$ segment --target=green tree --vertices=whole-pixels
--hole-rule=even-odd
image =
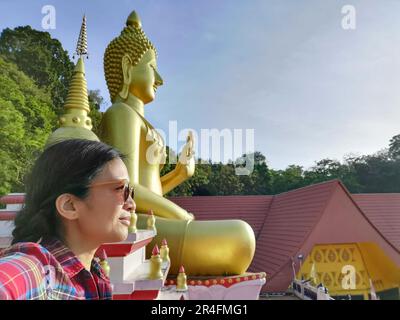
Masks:
[[[239,178],[243,185],[243,194],[247,195],[270,194],[272,193],[272,175],[270,170],[268,167],[265,156],[260,152],[256,151],[256,152],[249,154],[242,155],[242,159],[244,159],[248,162],[246,166],[252,169],[249,175],[240,175]],[[238,163],[238,160],[235,161]]]
[[[240,176],[236,175],[235,169],[235,165],[231,163],[225,164],[219,163],[215,164],[215,163],[210,165],[211,173],[209,179],[208,188],[210,195],[239,195],[243,193],[244,184],[240,181]]]
[[[23,184],[25,175],[30,168],[34,160],[38,154],[43,148],[48,137],[56,123],[56,116],[51,106],[51,99],[49,94],[43,90],[38,88],[33,81],[16,67],[13,63],[7,62],[0,55],[0,143],[1,147],[0,156],[0,193],[3,194],[10,192],[20,192],[24,190]]]
[[[392,137],[389,143],[389,156],[395,159],[400,157],[400,135],[397,135]]]
[[[1,145],[0,154],[0,195],[4,195],[10,191],[13,184],[20,177],[21,165],[15,161],[15,155],[21,154],[25,149],[23,140],[25,133],[23,116],[15,109],[11,102],[7,101],[2,97],[0,97],[0,141]]]
[[[359,192],[361,189],[361,187],[357,180],[351,158],[350,158],[343,163],[339,161],[331,159],[323,159],[317,162],[315,166],[308,170],[304,172],[305,185],[308,185],[322,182],[334,179],[338,179],[342,181],[347,188],[348,188],[350,192]]]
[[[103,113],[100,110],[100,109],[104,102],[104,98],[100,95],[100,90],[89,90],[88,94],[88,98],[90,107],[90,113],[87,115],[91,118],[93,127],[92,130],[96,135],[99,135],[99,128],[101,121]]]
[[[44,32],[32,29],[30,26],[18,27],[12,30],[7,28],[2,31],[0,38],[0,54],[4,56],[7,60],[16,64],[20,70],[33,79],[38,87],[46,90],[50,93],[54,109],[59,116],[62,111],[62,107],[66,98],[68,90],[68,85],[71,78],[74,66],[69,57],[67,51],[64,50],[61,44],[57,39],[53,39],[48,32]]]
[[[353,160],[352,166],[353,165],[357,179],[361,186],[360,192],[370,193],[375,192],[381,193],[382,192],[400,192],[400,159],[391,159],[388,150],[384,150],[371,155],[362,156]]]
[[[166,196],[181,196],[204,195],[208,195],[208,186],[210,173],[211,171],[209,166],[199,163],[202,161],[198,161],[198,165],[197,163],[196,166],[195,172],[193,176],[169,192]],[[170,158],[170,154],[172,158],[176,159],[176,153],[167,146],[166,149],[167,155],[166,162],[162,168],[160,174],[162,176],[171,171],[175,168],[176,164],[171,163]]]
[[[294,189],[304,186],[305,183],[304,178],[304,172],[302,166],[294,165],[290,165],[284,170],[272,170],[272,186],[273,194],[276,194]]]

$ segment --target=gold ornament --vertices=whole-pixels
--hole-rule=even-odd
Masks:
[[[137,231],[137,214],[135,212],[131,212],[130,224],[128,230],[129,233],[136,233]]]
[[[161,279],[163,276],[161,268],[162,262],[161,258],[160,257],[159,250],[157,244],[156,244],[153,249],[152,254],[150,261],[150,270],[149,279],[155,280],[156,279]]]
[[[185,270],[183,266],[181,266],[179,270],[179,273],[177,277],[177,282],[176,291],[180,292],[182,291],[186,291],[188,290],[187,283],[187,277],[185,273]]]
[[[166,239],[163,239],[162,244],[160,250],[160,255],[163,262],[164,263],[168,262],[169,263],[170,263],[169,250],[169,248]]]
[[[147,228],[148,230],[152,230],[156,231],[155,222],[155,218],[152,210],[151,209],[148,213],[149,217],[148,215],[147,224]]]

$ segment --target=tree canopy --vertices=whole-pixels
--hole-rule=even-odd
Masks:
[[[28,77],[16,67],[13,63],[7,62],[0,56],[0,143],[1,147],[0,152],[0,194],[4,194],[11,191],[16,192],[23,191],[23,182],[24,176],[39,152],[43,149],[45,143],[56,123],[56,115],[52,108],[51,96],[44,90],[37,87],[33,80]]]
[[[0,53],[7,60],[16,64],[20,70],[33,79],[37,86],[49,92],[52,100],[54,109],[58,115],[62,112],[62,108],[67,95],[69,82],[71,78],[74,66],[70,59],[66,50],[64,50],[61,44],[57,39],[53,39],[48,32],[44,32],[32,29],[30,26],[23,26],[13,29],[5,28],[0,37]]]
[[[23,180],[36,156],[43,148],[49,134],[58,127],[57,116],[64,112],[63,105],[68,93],[69,84],[74,68],[74,64],[70,59],[66,50],[64,50],[59,40],[51,38],[49,33],[32,29],[29,25],[12,29],[4,29],[0,36],[0,141],[1,145],[0,154],[0,194],[23,191]],[[91,111],[89,115],[92,119],[95,134],[103,114],[99,111],[103,101],[99,90],[89,90],[88,95]]]

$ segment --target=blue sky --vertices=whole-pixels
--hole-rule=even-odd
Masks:
[[[255,129],[255,149],[265,153],[271,167],[281,169],[292,163],[309,167],[317,160],[328,157],[340,160],[347,154],[369,154],[386,147],[391,137],[400,133],[400,0],[251,0],[247,1],[231,0],[157,0],[118,1],[0,0],[0,29],[28,24],[41,31],[42,10],[43,5],[53,5],[56,10],[56,29],[47,31],[60,40],[71,56],[75,48],[83,13],[87,15],[89,59],[85,61],[89,89],[100,89],[107,102],[104,109],[110,105],[104,78],[102,60],[105,47],[123,28],[126,18],[133,9],[141,16],[144,31],[159,50],[158,68],[166,84],[157,91],[156,100],[146,106],[146,116],[153,125],[168,132],[168,121],[177,120],[179,129],[192,128],[198,131],[202,128]],[[341,25],[343,15],[340,11],[344,5],[353,5],[356,10],[356,30],[344,30]]]

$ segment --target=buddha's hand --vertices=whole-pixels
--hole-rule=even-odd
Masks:
[[[175,169],[177,174],[185,178],[189,178],[192,177],[195,171],[194,146],[194,140],[193,135],[191,131],[189,131],[189,132],[186,143],[182,150],[181,154],[180,154],[178,162]]]

